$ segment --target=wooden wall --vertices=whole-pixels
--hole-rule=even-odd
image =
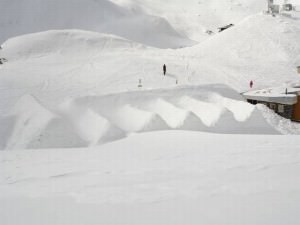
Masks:
[[[299,121],[300,123],[300,96],[298,96],[298,101],[296,105],[294,105],[293,113],[293,117],[292,120]]]

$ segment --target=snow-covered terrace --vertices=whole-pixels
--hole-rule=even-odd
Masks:
[[[260,101],[265,102],[269,102],[287,105],[293,105],[297,103],[298,101],[298,96],[300,96],[300,86],[298,87],[291,87],[287,88],[287,94],[286,92],[286,88],[282,87],[274,88],[270,88],[258,90],[249,91],[242,94],[246,99]]]

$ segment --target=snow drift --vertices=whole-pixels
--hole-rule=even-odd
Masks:
[[[200,86],[196,88],[178,88],[167,90],[158,90],[122,93],[104,96],[92,96],[66,100],[63,104],[58,106],[56,112],[51,112],[31,96],[24,96],[16,104],[13,111],[10,115],[10,119],[1,116],[0,122],[5,129],[13,132],[9,133],[1,132],[1,148],[10,149],[76,147],[93,146],[117,140],[125,137],[131,133],[135,133],[164,130],[182,130],[232,134],[278,134],[282,131],[274,125],[270,119],[266,120],[259,109],[237,99],[229,99],[227,95],[232,95],[232,90],[225,91],[227,87],[215,86]],[[225,92],[225,97],[221,94]],[[28,104],[31,108],[27,109]]]

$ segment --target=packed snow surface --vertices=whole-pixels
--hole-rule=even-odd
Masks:
[[[62,149],[18,151],[2,151],[0,155],[1,165],[0,190],[0,212],[1,224],[47,224],[51,225],[68,224],[194,224],[200,225],[215,224],[262,224],[299,224],[300,192],[299,172],[300,168],[300,142],[298,136],[227,135],[211,134],[187,131],[163,131],[150,133],[135,134],[125,139],[92,149]]]
[[[280,117],[262,105],[253,106],[247,103],[240,94],[249,91],[249,81],[254,80],[254,92],[271,87],[279,87],[280,91],[300,86],[300,78],[296,70],[300,63],[300,0],[291,1],[296,10],[273,16],[263,13],[266,8],[266,1],[256,0],[191,0],[187,1],[175,0],[40,0],[0,0],[0,7],[0,145],[0,223],[5,225],[24,224],[80,224],[84,225],[97,224],[216,224],[220,225],[237,224],[276,225],[299,223],[300,193],[299,173],[300,125]],[[219,33],[218,28],[233,23],[232,27]],[[167,65],[167,72],[165,77],[162,70],[163,63]]]

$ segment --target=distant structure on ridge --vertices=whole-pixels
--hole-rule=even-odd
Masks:
[[[271,14],[273,15],[278,14],[282,12],[288,12],[293,10],[294,8],[292,4],[287,1],[289,0],[284,0],[284,4],[283,5],[275,4],[274,5],[274,0],[267,0],[268,5],[268,9],[267,9],[266,13]]]

